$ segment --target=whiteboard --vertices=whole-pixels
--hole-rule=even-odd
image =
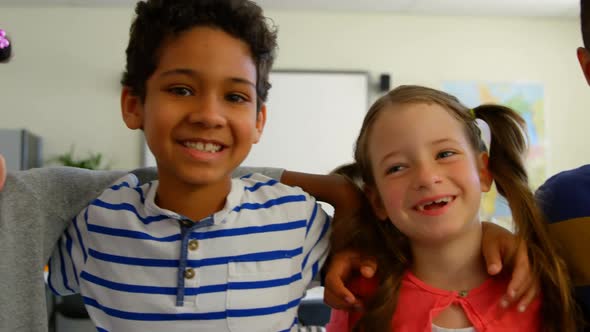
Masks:
[[[269,79],[272,85],[267,102],[267,120],[260,142],[254,146],[242,165],[247,166],[284,168],[295,171],[322,174],[327,173],[338,166],[353,161],[353,147],[367,109],[369,100],[369,78],[366,72],[316,71],[272,71]],[[144,141],[143,162],[144,166],[156,166],[155,160]]]
[[[294,171],[323,174],[329,172],[338,166],[353,161],[353,147],[368,107],[369,89],[368,74],[363,72],[307,71],[275,71],[270,74],[271,87],[267,103],[267,118],[266,125],[259,143],[254,145],[248,157],[242,164],[248,166],[280,167]]]

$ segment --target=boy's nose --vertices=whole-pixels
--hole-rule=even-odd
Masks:
[[[442,182],[442,178],[438,169],[435,165],[421,165],[417,167],[414,180],[414,185],[415,189],[420,190],[429,189],[438,184]]]
[[[219,127],[225,125],[226,121],[224,114],[223,109],[222,101],[220,101],[214,96],[203,96],[193,107],[187,117],[190,123],[197,124],[209,128]]]

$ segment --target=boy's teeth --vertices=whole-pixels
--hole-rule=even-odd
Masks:
[[[211,143],[195,142],[185,142],[184,146],[191,148],[201,151],[208,152],[217,152],[221,150],[221,146],[216,144]]]

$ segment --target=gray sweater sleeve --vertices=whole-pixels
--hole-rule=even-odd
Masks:
[[[36,169],[8,174],[6,184],[0,195],[0,228],[2,235],[11,234],[17,236],[25,233],[18,230],[26,230],[27,233],[32,232],[46,234],[42,242],[35,245],[42,245],[47,260],[55,243],[71,219],[104,190],[107,186],[125,173],[117,171],[110,172],[100,171],[92,171],[75,168],[63,167]],[[27,241],[23,238],[18,240]]]
[[[43,268],[61,234],[71,219],[109,184],[122,175],[122,172],[96,172],[71,168],[46,168],[8,174],[6,183],[0,195],[0,260],[0,278],[8,287],[0,287],[0,331],[47,331],[48,324],[45,286],[43,282]]]
[[[4,188],[0,193],[0,278],[7,287],[0,287],[0,331],[44,332],[48,330],[48,324],[46,300],[46,290],[43,280],[43,269],[62,233],[72,219],[110,184],[128,172],[114,171],[110,172],[85,170],[74,168],[61,167],[35,169],[27,171],[9,173]],[[239,176],[253,172],[258,172],[280,180],[283,170],[272,168],[248,168],[236,171],[235,176]],[[157,176],[155,168],[144,168],[133,171],[142,182],[154,180]]]

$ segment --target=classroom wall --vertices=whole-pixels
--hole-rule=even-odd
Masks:
[[[548,175],[567,168],[590,162],[590,131],[587,127],[590,120],[590,89],[586,84],[576,63],[575,50],[581,43],[577,19],[477,18],[464,17],[408,16],[388,14],[266,11],[279,27],[279,54],[275,69],[309,69],[368,70],[376,83],[379,73],[392,74],[392,85],[413,83],[439,87],[444,80],[507,81],[525,81],[541,83],[545,88],[545,108],[548,161]],[[133,168],[141,165],[141,133],[128,130],[120,119],[119,106],[119,80],[124,64],[124,54],[132,12],[131,8],[0,8],[0,26],[8,31],[13,39],[14,57],[9,64],[0,64],[0,128],[26,127],[44,138],[45,158],[67,151],[73,143],[80,155],[90,151],[104,153],[113,168]]]

